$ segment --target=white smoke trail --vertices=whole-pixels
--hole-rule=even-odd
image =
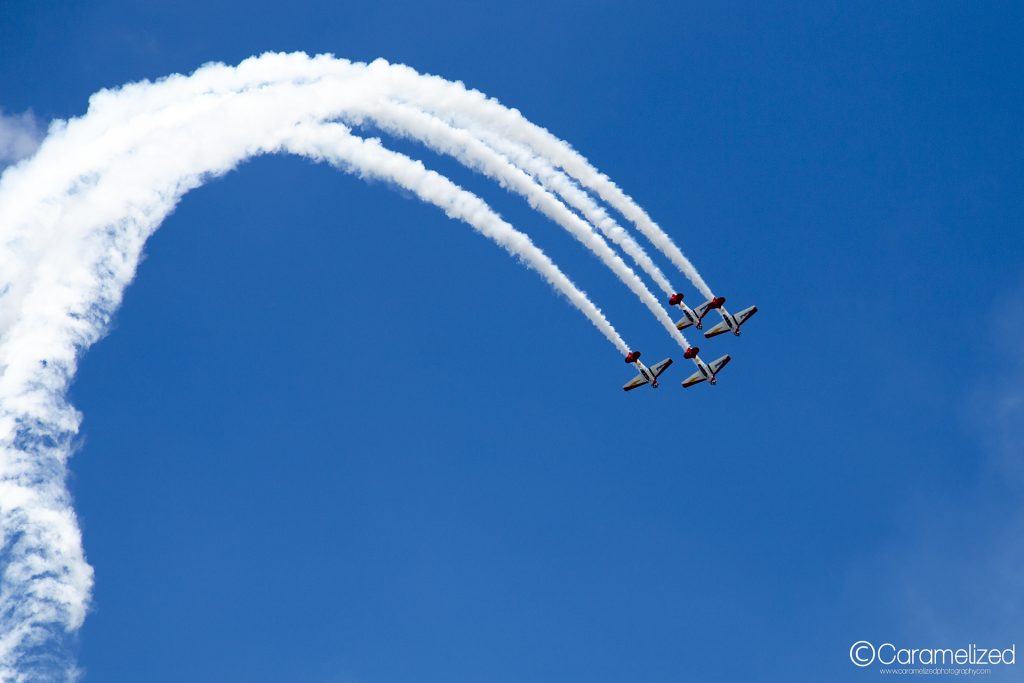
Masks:
[[[388,132],[417,139],[436,151],[453,156],[464,164],[496,180],[503,186],[525,197],[532,206],[564,228],[591,251],[636,294],[683,349],[690,345],[651,292],[637,275],[590,225],[570,210],[554,195],[546,190],[529,175],[467,131],[452,127],[439,118],[415,109],[384,100],[368,100],[353,106],[343,117],[361,124],[364,116],[369,117],[380,127]],[[651,263],[652,268],[660,276],[660,271]]]
[[[334,120],[360,111],[358,105],[393,96],[393,85],[375,69],[326,56],[267,54],[232,67],[208,64],[190,76],[173,76],[155,83],[138,83],[93,95],[85,117],[55,124],[35,155],[0,175],[0,580],[0,681],[69,680],[75,673],[60,645],[82,625],[88,606],[93,576],[82,550],[80,533],[66,486],[66,465],[81,416],[64,400],[80,354],[101,337],[136,270],[144,243],[185,193],[255,155],[286,151],[328,161],[359,174],[394,182],[479,230],[539,273],[587,317],[624,354],[630,349],[600,311],[529,238],[501,219],[482,200],[409,158],[385,149],[378,141],[359,139]],[[507,160],[471,136],[449,140],[470,162],[485,166],[593,248],[639,296],[654,300],[639,279],[586,223]]]
[[[488,136],[484,142],[535,178],[545,187],[561,197],[623,250],[658,286],[666,295],[674,294],[677,290],[638,242],[623,228],[595,201],[568,176],[554,167],[542,157],[536,155],[523,145],[499,136]]]
[[[307,89],[319,88],[322,92],[320,100],[333,103],[340,116],[346,116],[360,111],[383,112],[403,124],[387,126],[390,132],[420,138],[438,150],[455,156],[528,197],[533,205],[565,228],[587,246],[638,296],[681,347],[686,348],[688,343],[656,299],[636,275],[589,226],[582,222],[549,193],[531,183],[527,175],[478,140],[461,135],[442,120],[408,108],[403,112],[382,96],[394,93],[395,85],[388,70],[381,71],[381,65],[390,70],[390,65],[380,59],[367,68],[323,55],[298,66],[303,69],[300,80]],[[595,219],[597,226],[617,243],[669,294],[672,290],[665,277],[630,235],[614,223],[587,195],[567,182],[561,190]],[[296,55],[273,55],[281,61],[275,72],[279,79],[288,73],[294,76]],[[218,72],[215,77],[202,80],[204,92],[213,92],[219,80],[226,80]],[[419,77],[413,70],[405,69],[432,89],[445,80],[435,77]],[[545,164],[550,169],[552,165],[534,157],[532,165]],[[355,79],[362,79],[359,88],[352,86]],[[270,82],[268,78],[255,80],[257,84]],[[342,89],[337,87],[342,81],[346,86]]]
[[[345,61],[319,57],[298,65],[305,68],[300,80],[308,99],[331,104],[335,113],[376,101],[374,95],[386,91],[391,84],[377,72],[372,72],[368,79],[360,66]],[[560,223],[597,254],[644,303],[682,347],[688,346],[685,338],[676,330],[671,320],[633,271],[586,224],[579,220],[549,193],[539,192],[537,207]],[[198,79],[198,86],[191,90],[209,96],[227,89],[266,85],[271,77],[295,76],[295,55],[274,55],[278,62],[273,73],[268,76],[260,73],[254,78],[244,79],[240,79],[237,74],[225,74],[223,65],[207,67],[214,75]],[[489,174],[495,175],[495,168],[504,171],[512,183],[520,186],[533,188],[527,176],[502,160],[495,163],[491,158]],[[179,79],[168,79],[174,82],[174,93],[179,97],[189,94]],[[477,147],[494,157],[493,151],[478,143]],[[641,254],[654,272],[660,275],[645,254]],[[177,100],[165,98],[159,101],[162,107],[167,101],[173,105]],[[316,88],[320,93],[311,99],[307,96]],[[357,89],[352,83],[361,77],[362,81]],[[338,79],[342,79],[346,87],[340,89]],[[469,159],[463,153],[462,160],[472,162],[472,154]],[[109,150],[109,140],[103,143]],[[244,64],[237,70],[242,73]],[[143,111],[151,117],[153,113]]]
[[[456,156],[466,164],[498,180],[504,187],[510,184],[503,176],[518,169],[539,181],[542,187],[558,195],[579,212],[606,237],[623,249],[666,294],[673,294],[675,290],[657,265],[629,233],[615,222],[601,206],[567,176],[524,146],[513,141],[495,136],[488,144],[465,129],[458,128],[430,113],[391,100],[366,102],[359,110],[372,117],[377,125],[393,135],[408,137],[410,130],[416,130],[419,140],[431,146],[435,151]]]
[[[469,90],[462,83],[447,81],[435,76],[420,74],[408,66],[391,64],[383,60],[376,60],[367,67],[372,71],[386,72],[395,96],[410,104],[428,110],[457,124],[472,129],[485,143],[499,148],[501,138],[517,141],[527,146],[537,154],[562,168],[585,187],[594,191],[606,202],[624,216],[681,271],[704,296],[710,298],[714,295],[695,267],[659,225],[630,197],[567,143],[527,119],[517,110],[508,108],[477,90]]]
[[[338,123],[329,124],[297,124],[282,141],[282,148],[293,153],[327,162],[361,176],[389,181],[415,194],[424,201],[435,204],[450,217],[464,221],[520,259],[532,268],[583,312],[600,331],[625,355],[630,349],[600,311],[529,238],[502,219],[480,198],[456,185],[452,181],[404,155],[384,148],[377,140],[360,138],[351,134],[348,128]]]

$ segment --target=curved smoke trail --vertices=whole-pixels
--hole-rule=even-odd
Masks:
[[[488,144],[468,130],[459,128],[432,114],[398,102],[388,100],[359,108],[359,113],[372,118],[375,124],[390,134],[408,138],[410,129],[416,129],[420,134],[418,139],[440,153],[456,156],[467,165],[496,179],[506,187],[510,184],[500,169],[495,171],[491,162],[513,169],[516,173],[529,175],[543,188],[558,195],[581,214],[606,237],[624,250],[667,295],[676,291],[661,270],[632,236],[617,224],[598,203],[583,191],[567,176],[542,158],[530,153],[529,149],[511,140],[498,138]],[[350,118],[359,124],[363,121],[354,110]],[[530,197],[516,188],[511,188],[528,198]]]
[[[624,216],[682,272],[705,297],[712,298],[712,291],[695,267],[659,225],[630,197],[567,143],[527,119],[517,110],[508,108],[477,90],[468,90],[462,83],[448,81],[436,76],[422,75],[406,65],[393,65],[383,60],[375,60],[368,68],[385,74],[396,98],[434,113],[471,130],[489,145],[499,149],[503,147],[502,139],[515,141],[531,150],[536,155],[563,169],[584,187],[593,190],[602,199]]]
[[[599,232],[573,212],[553,194],[508,159],[465,130],[454,128],[439,118],[415,109],[385,100],[362,103],[345,114],[344,118],[362,122],[363,117],[371,118],[378,126],[393,134],[413,137],[436,151],[453,156],[465,165],[497,181],[504,187],[525,197],[531,206],[561,226],[591,251],[639,298],[683,349],[689,346],[688,342],[644,283],[611,248]],[[635,241],[618,236],[620,243],[636,245]],[[657,267],[650,263],[656,273],[664,279]],[[607,224],[602,224],[602,232],[607,233]],[[638,254],[634,258],[643,261],[643,257]]]
[[[414,72],[380,62],[369,65],[301,54],[267,54],[232,67],[210,64],[189,75],[133,84],[93,95],[86,116],[54,124],[35,156],[0,175],[0,569],[0,681],[70,680],[76,673],[62,645],[83,624],[93,580],[66,484],[66,465],[81,416],[65,399],[80,354],[101,337],[135,273],[144,244],[185,193],[253,156],[284,151],[326,161],[353,173],[397,184],[483,233],[542,276],[574,305],[624,355],[630,348],[589,298],[524,234],[505,222],[480,199],[414,160],[383,147],[379,141],[357,137],[341,121],[369,118],[385,129],[425,141],[513,189],[591,248],[685,344],[643,283],[592,227],[558,199],[553,190],[589,218],[601,220],[600,207],[553,168],[568,163],[560,157],[545,158],[535,140],[488,131],[483,114],[461,130],[451,125],[471,107],[463,101],[445,114],[445,90],[429,99],[429,116],[414,101],[401,105],[392,72],[407,80]],[[605,220],[600,230],[642,265],[643,258],[614,224]],[[513,155],[516,140],[529,144],[535,160]],[[416,75],[432,86],[446,80]]]

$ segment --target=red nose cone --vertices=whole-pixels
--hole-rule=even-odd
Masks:
[[[684,298],[682,293],[674,293],[669,299],[669,303],[674,306],[679,304]]]
[[[634,363],[639,359],[641,354],[637,351],[630,352],[625,358],[625,363]]]
[[[684,358],[688,359],[692,359],[698,355],[699,351],[699,347],[688,347],[684,353]]]
[[[726,301],[725,297],[715,297],[711,305],[711,308],[719,308],[724,305]]]

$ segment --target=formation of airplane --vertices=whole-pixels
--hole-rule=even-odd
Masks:
[[[741,326],[758,311],[757,306],[751,306],[734,315],[730,313],[724,308],[725,298],[718,296],[711,298],[693,309],[689,308],[683,301],[683,294],[676,292],[669,297],[669,304],[678,308],[683,312],[683,316],[676,324],[677,329],[682,330],[692,326],[698,329],[703,329],[703,318],[712,310],[717,310],[722,320],[704,333],[706,339],[731,331],[736,336],[740,335]],[[699,356],[699,348],[691,346],[684,353],[684,358],[693,361],[698,370],[681,382],[683,387],[687,388],[706,381],[712,385],[717,384],[717,374],[732,360],[728,353],[707,364]],[[632,351],[625,358],[625,363],[632,363],[640,373],[622,387],[626,392],[647,384],[656,389],[659,385],[658,378],[673,362],[672,358],[667,358],[649,367],[640,362],[640,352]]]

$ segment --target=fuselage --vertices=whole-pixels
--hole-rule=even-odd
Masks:
[[[698,329],[702,329],[703,325],[701,320],[694,311],[685,304],[681,302],[677,305],[683,312],[684,316],[690,321],[692,325]]]
[[[717,309],[720,315],[735,336],[740,336],[740,326],[737,322],[734,316],[730,313],[722,306]]]
[[[658,386],[657,378],[651,370],[640,361],[634,361],[634,365],[642,376],[644,377],[653,388],[657,388]]]
[[[713,385],[717,384],[717,380],[715,375],[710,368],[699,356],[696,356],[692,359],[699,370],[704,376],[709,383]]]

